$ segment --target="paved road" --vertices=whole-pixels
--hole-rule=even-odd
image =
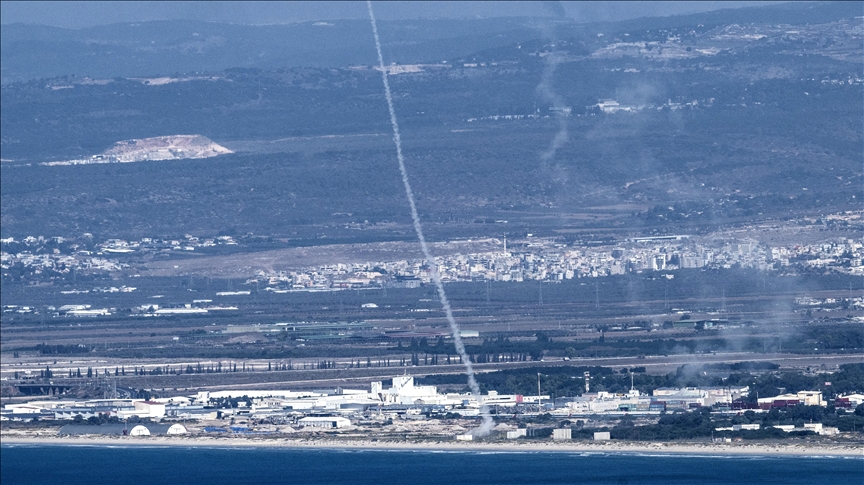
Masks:
[[[626,357],[622,358],[574,359],[567,361],[561,361],[478,364],[473,365],[475,372],[480,373],[512,368],[574,366],[634,367],[638,366],[645,367],[648,374],[661,375],[676,371],[681,365],[690,364],[699,365],[712,363],[759,362],[771,362],[779,365],[783,368],[797,368],[816,367],[830,371],[842,364],[864,362],[864,354],[823,355],[775,354],[742,353],[687,354],[664,356],[647,356],[643,358]],[[249,383],[238,385],[207,386],[207,388],[236,389],[261,387],[271,389],[298,389],[348,387],[365,387],[370,382],[380,380],[384,381],[406,372],[411,375],[448,374],[464,374],[464,367],[459,365],[433,366],[397,367],[365,369],[351,369],[339,371],[340,377],[324,376],[308,370],[302,378],[272,382]]]
[[[109,377],[107,382],[114,383],[118,386],[140,389],[155,389],[166,395],[188,394],[197,390],[236,389],[323,389],[340,387],[355,388],[366,388],[371,381],[386,381],[394,376],[406,373],[417,376],[436,374],[464,374],[464,368],[461,364],[402,367],[398,366],[385,367],[293,370],[287,371],[260,371],[266,368],[266,361],[254,362],[256,372],[233,372],[173,375],[152,375]],[[661,375],[676,371],[680,366],[685,364],[732,363],[746,361],[775,363],[784,368],[816,368],[831,371],[841,364],[864,362],[864,354],[821,355],[779,354],[739,353],[682,354],[663,356],[604,358],[579,358],[568,361],[557,359],[553,361],[479,364],[474,365],[475,372],[482,373],[505,369],[536,367],[581,366],[600,366],[616,368],[635,367],[645,367],[649,374]],[[51,381],[56,385],[86,385],[87,380],[97,384],[96,379],[74,379],[56,378]],[[177,363],[161,364],[176,367]],[[101,382],[105,379],[101,377],[97,380]]]

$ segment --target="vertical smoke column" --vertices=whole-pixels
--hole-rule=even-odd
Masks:
[[[393,140],[395,145],[400,170],[413,221],[413,225],[422,249],[427,264],[431,270],[431,277],[436,287],[441,304],[444,310],[450,327],[456,350],[459,354],[466,370],[469,386],[475,399],[480,403],[480,410],[482,418],[482,425],[472,433],[481,436],[488,434],[494,425],[487,406],[482,401],[470,358],[467,354],[460,335],[459,327],[454,317],[437,269],[437,264],[430,251],[424,236],[404,161],[401,144],[401,139],[388,79],[388,72],[384,64],[380,41],[371,1],[367,0],[367,6],[371,23],[381,72],[393,131]]]

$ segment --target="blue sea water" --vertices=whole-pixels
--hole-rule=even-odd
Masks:
[[[27,484],[86,485],[116,484],[128,485],[329,484],[417,484],[477,485],[484,484],[740,484],[808,484],[864,484],[864,458],[700,456],[592,453],[372,450],[237,448],[151,447],[2,445],[0,449],[0,484],[7,485]]]

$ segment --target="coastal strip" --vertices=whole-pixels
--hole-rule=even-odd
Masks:
[[[719,455],[842,457],[864,458],[864,446],[856,443],[839,444],[810,443],[805,444],[757,443],[728,443],[656,442],[650,443],[628,442],[522,442],[480,442],[352,440],[306,439],[199,437],[63,437],[15,436],[5,435],[0,438],[1,445],[60,446],[154,446],[183,447],[288,448],[405,451],[526,452],[640,454],[673,454],[702,456]]]

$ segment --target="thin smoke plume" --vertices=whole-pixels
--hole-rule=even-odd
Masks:
[[[541,81],[536,89],[543,99],[550,103],[552,108],[554,108],[554,114],[558,122],[558,130],[547,150],[541,154],[541,159],[545,164],[553,160],[558,150],[569,140],[569,136],[565,110],[567,106],[564,99],[554,91],[553,84],[554,76],[558,65],[561,61],[561,55],[557,50],[557,41],[553,32],[552,39],[553,51],[547,54],[545,57],[546,64],[543,71]]]
[[[393,134],[400,171],[407,198],[409,202],[413,225],[426,261],[431,270],[431,277],[436,287],[441,304],[444,310],[450,327],[456,350],[459,354],[464,365],[468,379],[469,386],[475,399],[480,403],[480,411],[482,418],[482,424],[472,433],[479,436],[487,435],[494,425],[487,406],[483,403],[470,358],[466,351],[460,335],[460,329],[452,313],[451,306],[447,297],[437,269],[437,263],[432,255],[425,239],[412,190],[410,185],[402,151],[400,133],[388,80],[388,72],[385,66],[377,26],[371,1],[367,1],[367,7],[373,32],[378,59],[379,67],[381,71]]]

